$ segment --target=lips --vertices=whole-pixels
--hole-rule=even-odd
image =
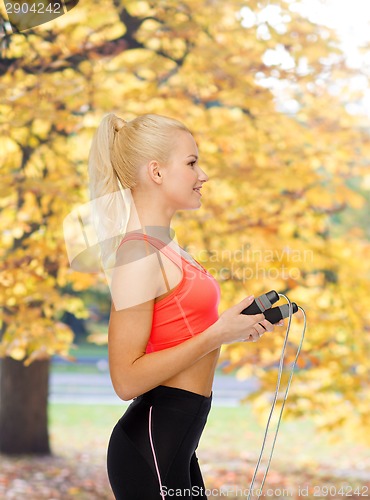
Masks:
[[[199,188],[193,188],[193,190],[197,192],[200,196],[202,196],[200,190],[201,190],[200,186]]]

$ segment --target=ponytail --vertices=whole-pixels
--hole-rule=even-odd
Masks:
[[[117,133],[124,126],[125,122],[113,113],[110,113],[104,116],[93,138],[88,160],[89,185],[90,189],[90,198],[95,199],[108,194],[118,191],[119,187],[117,175],[113,167],[111,158]]]
[[[124,194],[121,188],[120,183],[112,162],[112,156],[115,146],[117,135],[125,124],[124,120],[118,117],[113,112],[104,116],[93,138],[88,159],[88,166],[90,197],[92,204],[92,216],[93,222],[100,246],[103,268],[108,268],[115,264],[111,260],[115,250],[121,240],[128,221],[128,214],[122,197]]]

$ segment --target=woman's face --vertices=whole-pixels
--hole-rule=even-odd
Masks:
[[[207,181],[208,177],[198,164],[198,149],[195,141],[192,135],[185,131],[177,131],[173,145],[173,151],[169,161],[163,171],[163,192],[169,204],[175,209],[198,209],[201,205],[201,196],[200,191],[203,183]]]

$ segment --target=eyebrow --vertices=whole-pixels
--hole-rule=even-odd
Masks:
[[[196,158],[197,160],[198,158],[198,156],[193,154],[190,155],[186,158],[188,158],[192,156]]]

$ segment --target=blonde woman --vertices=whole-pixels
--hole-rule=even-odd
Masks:
[[[112,431],[107,452],[107,468],[110,484],[117,500],[162,500],[166,497],[207,499],[196,451],[211,405],[213,380],[221,344],[257,340],[267,331],[272,332],[274,327],[260,314],[248,316],[239,313],[253,301],[252,295],[219,315],[220,288],[214,277],[175,242],[171,221],[177,210],[197,210],[201,205],[202,188],[208,177],[199,164],[197,143],[187,127],[175,119],[153,114],[142,115],[128,122],[111,113],[104,117],[94,137],[89,157],[90,189],[93,197],[104,196],[121,188],[130,190],[137,220],[131,214],[125,233],[117,248],[112,285],[112,303],[108,336],[109,365],[112,384],[118,396],[125,401],[133,400]]]

